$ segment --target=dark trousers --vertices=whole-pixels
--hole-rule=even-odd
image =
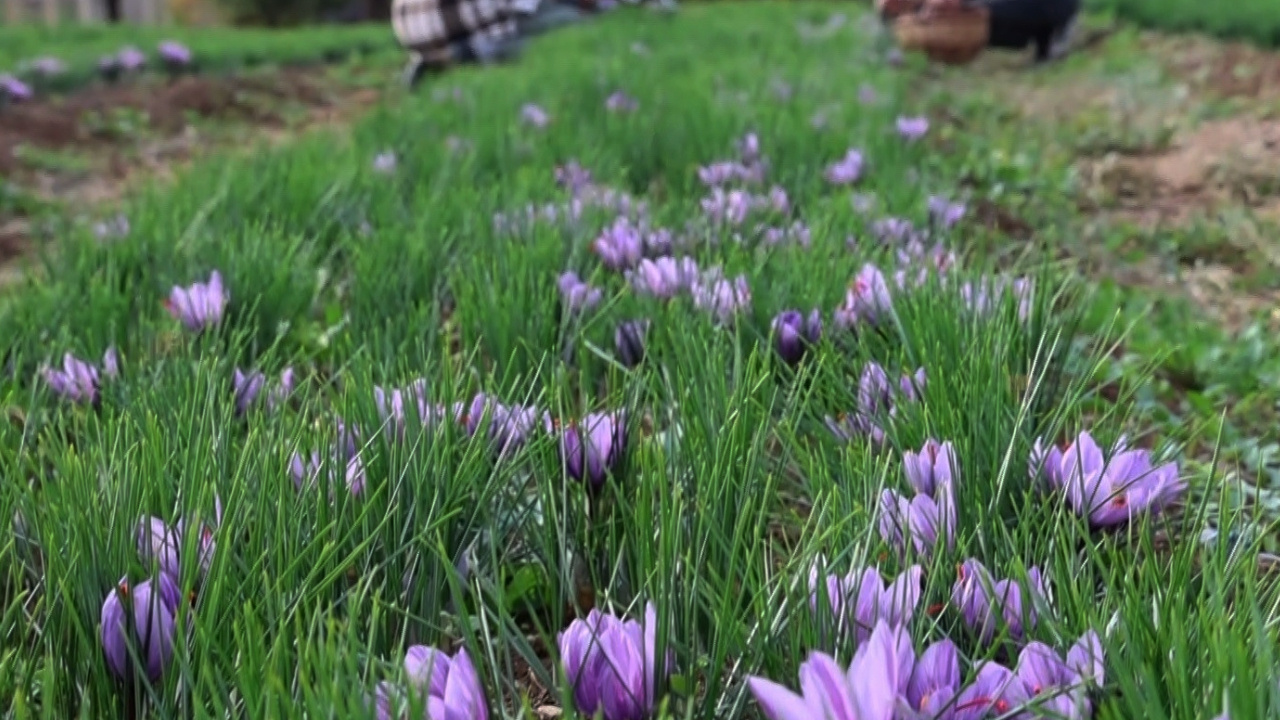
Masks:
[[[986,4],[990,10],[990,31],[989,46],[1010,49],[1023,49],[1031,44],[1035,45],[1037,61],[1049,59],[1051,46],[1056,35],[1064,30],[1080,11],[1081,0],[989,0]]]

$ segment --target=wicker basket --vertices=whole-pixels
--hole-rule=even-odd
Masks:
[[[895,21],[893,30],[902,49],[922,51],[933,61],[958,65],[970,62],[980,54],[986,46],[989,38],[989,9],[984,6],[971,6],[953,9],[932,8],[925,11],[900,16]]]

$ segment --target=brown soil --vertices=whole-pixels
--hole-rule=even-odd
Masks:
[[[1195,90],[1221,98],[1236,98],[1259,99],[1280,97],[1280,56],[1243,43],[1222,43],[1194,36],[1178,36],[1174,37],[1150,35],[1144,43],[1149,51],[1164,59],[1164,64],[1170,74],[1185,81]]]
[[[1280,194],[1280,121],[1263,120],[1243,116],[1208,122],[1176,138],[1168,152],[1131,156],[1112,155],[1099,159],[1083,159],[1081,163],[1085,176],[1111,200],[1118,204],[1120,218],[1145,227],[1160,227],[1185,223],[1196,216],[1211,213],[1223,206],[1267,208],[1273,205]]]
[[[95,129],[87,120],[92,117],[109,118],[123,110],[136,111],[146,116],[150,132],[168,135],[177,133],[187,126],[191,117],[235,120],[257,124],[278,125],[282,122],[278,109],[281,102],[293,102],[311,106],[323,106],[330,102],[313,74],[295,70],[267,76],[233,77],[191,76],[164,83],[129,85],[97,85],[66,96],[20,104],[0,111],[0,173],[7,175],[21,171],[24,165],[17,150],[24,145],[50,150],[91,149],[120,144],[128,139],[101,129]]]

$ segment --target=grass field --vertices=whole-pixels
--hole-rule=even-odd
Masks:
[[[157,54],[160,44],[169,41],[180,43],[191,51],[193,69],[206,72],[228,72],[266,65],[313,63],[394,48],[394,41],[384,24],[292,30],[237,30],[214,28],[183,28],[80,26],[47,27],[34,25],[0,28],[0,75],[12,74],[35,86],[37,90],[63,91],[83,85],[97,78],[99,60],[131,47],[147,55],[148,68],[154,72],[163,68]],[[42,58],[53,58],[61,63],[61,69],[53,74],[40,73],[31,63]]]
[[[13,718],[558,716],[741,718],[858,718],[925,717],[1270,718],[1278,712],[1274,577],[1254,558],[1275,539],[1274,517],[1240,508],[1235,416],[1217,403],[1272,402],[1273,341],[1262,338],[1251,352],[1176,305],[1071,269],[1082,226],[1073,160],[956,75],[888,63],[874,22],[845,6],[747,3],[733,11],[688,5],[675,18],[631,10],[538,42],[518,66],[445,75],[409,98],[393,97],[354,126],[200,164],[129,198],[126,229],[70,231],[0,303],[1,379],[0,512],[13,526],[0,545],[0,694]],[[1203,384],[1171,400],[1168,367],[1189,363]],[[1034,77],[1051,88],[1089,59]],[[445,667],[420,646],[439,647],[455,658]],[[763,678],[808,695],[795,703]]]
[[[1111,12],[1123,19],[1155,29],[1176,32],[1210,33],[1221,37],[1245,40],[1273,48],[1280,45],[1280,6],[1268,0],[1242,0],[1230,3],[1208,3],[1195,0],[1086,0],[1085,6],[1096,12]]]

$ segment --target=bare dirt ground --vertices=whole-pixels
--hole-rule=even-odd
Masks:
[[[321,68],[279,70],[238,77],[196,76],[136,85],[95,85],[67,95],[20,104],[0,111],[0,174],[11,192],[20,193],[27,202],[10,205],[0,203],[0,283],[20,275],[20,260],[38,247],[40,233],[34,222],[32,205],[86,211],[105,210],[140,180],[169,177],[196,157],[239,147],[255,146],[259,140],[278,142],[310,129],[346,123],[381,99],[382,93]]]
[[[1034,134],[1077,168],[1078,205],[1088,219],[1071,254],[1092,272],[1127,285],[1139,285],[1188,297],[1214,320],[1235,331],[1269,314],[1280,328],[1280,138],[1280,54],[1242,44],[1218,42],[1207,38],[1121,31],[1054,68],[1028,70],[1025,58],[990,54],[960,73],[947,73],[942,79],[955,91],[980,94],[1011,110]],[[1116,237],[1139,258],[1117,262]],[[1154,250],[1161,244],[1178,246],[1171,256]]]

